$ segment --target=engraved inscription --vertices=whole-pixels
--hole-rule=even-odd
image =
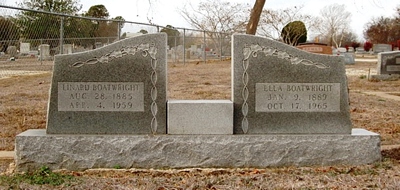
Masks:
[[[400,71],[400,65],[387,65],[386,68],[387,71],[395,72],[396,71]]]
[[[132,82],[58,82],[58,111],[121,111],[140,112],[144,111],[144,83]]]
[[[340,112],[340,83],[256,83],[255,111],[258,112]]]

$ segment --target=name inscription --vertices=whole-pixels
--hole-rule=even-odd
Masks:
[[[386,67],[386,71],[394,72],[399,71],[400,71],[400,65],[387,65]]]
[[[121,111],[140,112],[144,111],[144,83],[136,82],[58,82],[58,111],[115,111],[119,112]]]
[[[255,111],[258,112],[340,112],[340,83],[256,83]]]

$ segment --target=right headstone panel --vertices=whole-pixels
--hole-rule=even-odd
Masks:
[[[349,111],[349,101],[346,75],[343,57],[339,56],[320,55],[303,51],[291,46],[272,40],[260,37],[247,35],[233,35],[233,45],[232,78],[234,110],[234,133],[239,134],[243,133],[252,134],[350,134],[352,128]]]

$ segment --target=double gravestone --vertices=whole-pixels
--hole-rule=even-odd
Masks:
[[[27,171],[46,165],[53,169],[82,170],[92,168],[111,168],[118,166],[125,168],[173,168],[196,167],[256,167],[302,165],[361,164],[374,162],[380,159],[379,135],[360,129],[351,129],[349,110],[349,102],[343,57],[313,54],[278,42],[259,37],[243,35],[233,35],[232,84],[232,101],[227,100],[215,101],[166,100],[167,63],[166,58],[167,36],[163,34],[151,34],[128,39],[85,53],[56,56],[49,103],[47,130],[29,130],[16,136],[16,163],[18,171]],[[189,114],[191,109],[202,110],[193,114]]]

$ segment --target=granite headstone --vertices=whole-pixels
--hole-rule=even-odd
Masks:
[[[166,133],[166,49],[166,37],[165,33],[143,35],[127,39],[87,52],[65,55],[59,55],[55,57],[48,112],[47,134],[162,134]]]
[[[359,54],[361,54],[366,53],[366,52],[363,47],[357,47],[356,49],[356,53]]]
[[[63,44],[63,54],[69,54],[73,53],[73,49],[72,44]]]
[[[18,53],[17,50],[16,46],[8,46],[6,52],[10,57],[15,57],[17,54]]]
[[[46,44],[41,44],[39,47],[39,60],[43,61],[46,60],[50,60],[53,58],[50,55],[50,45]]]
[[[30,43],[22,43],[21,41],[20,46],[20,53],[21,55],[25,55],[29,53],[30,51]]]
[[[386,52],[378,53],[378,58],[377,73],[378,75],[385,74],[400,74],[400,51],[393,51],[391,52]]]
[[[373,47],[373,52],[376,53],[387,52],[392,51],[392,46],[389,44],[374,44]]]
[[[346,65],[353,64],[355,64],[355,54],[351,52],[348,52],[340,54],[344,56],[344,61]]]
[[[234,112],[234,133],[261,134],[350,134],[352,126],[349,113],[349,101],[343,56],[332,56],[309,53],[279,42],[260,37],[245,35],[233,35],[233,50],[232,73]]]

